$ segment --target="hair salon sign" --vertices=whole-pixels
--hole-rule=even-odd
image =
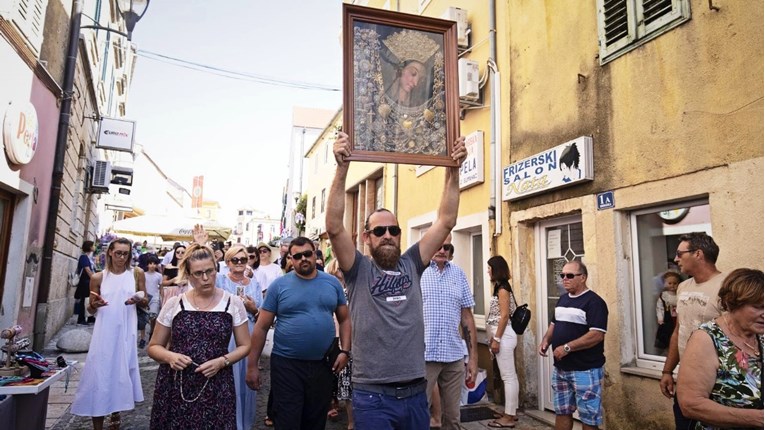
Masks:
[[[515,200],[555,189],[572,185],[593,179],[593,161],[592,138],[587,136],[583,136],[527,158],[513,163],[503,169],[502,186],[503,200]]]

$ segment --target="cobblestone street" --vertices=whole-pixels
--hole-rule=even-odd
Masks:
[[[62,354],[68,360],[76,360],[75,370],[72,374],[65,392],[66,383],[65,378],[53,384],[50,389],[46,429],[59,430],[92,430],[91,418],[75,416],[68,412],[76,391],[79,378],[79,373],[85,363],[86,353],[80,354]],[[148,429],[151,412],[152,399],[158,364],[147,355],[145,349],[139,349],[139,361],[142,384],[145,400],[137,404],[135,409],[121,414],[122,429],[135,430]],[[264,378],[264,388],[258,393],[257,402],[257,417],[254,429],[266,429],[264,422],[267,399],[267,391],[270,384],[270,376],[268,364],[268,360],[263,360],[264,368],[262,374]],[[47,345],[44,355],[49,358],[62,355],[55,347],[58,337],[64,332],[74,329],[93,330],[93,326],[77,326],[72,322],[64,327]],[[519,414],[520,420],[515,429],[543,430],[551,427],[527,415]],[[330,430],[347,430],[347,419],[344,408],[340,408],[340,420],[334,422],[328,421],[325,429]],[[491,419],[484,420],[462,423],[462,428],[466,430],[486,430]],[[498,406],[489,403],[484,405],[499,410]]]

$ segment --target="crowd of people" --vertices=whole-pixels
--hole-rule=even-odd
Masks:
[[[333,148],[338,167],[328,196],[326,229],[333,252],[325,274],[323,254],[312,240],[300,236],[281,246],[277,260],[266,243],[250,246],[211,243],[202,226],[195,226],[193,243],[176,245],[163,257],[137,252],[128,239],[116,238],[106,247],[103,271],[93,261],[93,242],[82,245],[82,286],[76,288],[78,322],[86,321],[83,309],[96,318],[91,345],[71,413],[93,417],[93,429],[101,429],[109,415],[109,429],[119,428],[120,414],[144,399],[137,364],[137,349],[143,347],[141,308],[152,333],[147,352],[159,365],[150,421],[151,429],[254,429],[256,402],[268,402],[266,425],[281,429],[323,429],[344,401],[348,417],[348,429],[459,429],[461,390],[475,382],[478,371],[478,336],[472,310],[475,304],[466,273],[451,261],[457,251],[451,241],[459,206],[458,168],[447,168],[437,218],[420,240],[401,252],[401,229],[395,214],[381,207],[368,216],[359,237],[371,255],[362,254],[343,223],[350,147],[348,136],[340,132]],[[762,428],[763,271],[741,268],[726,274],[716,269],[719,248],[705,232],[681,235],[674,262],[683,276],[671,270],[660,276],[663,287],[656,306],[658,323],[672,327],[665,336],[667,355],[660,383],[661,393],[675,400],[676,429]],[[552,320],[537,348],[541,356],[553,355],[552,388],[556,430],[572,429],[575,411],[584,429],[596,429],[603,424],[604,349],[609,311],[607,303],[588,286],[588,265],[577,259],[566,262],[559,274],[564,292],[557,301]],[[486,320],[486,343],[504,384],[505,407],[488,426],[492,428],[515,428],[521,401],[514,351],[522,333],[511,322],[518,307],[506,259],[497,254],[486,262],[493,288]],[[269,331],[274,331],[270,359],[270,393],[256,396],[262,385],[261,362]],[[466,154],[462,137],[453,146],[452,158],[461,163]],[[680,362],[677,384],[673,373]]]

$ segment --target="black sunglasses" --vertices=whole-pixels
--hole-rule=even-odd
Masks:
[[[313,256],[315,251],[309,250],[306,251],[300,252],[292,254],[291,258],[294,260],[299,261],[303,259],[304,258],[309,258]]]
[[[454,250],[454,246],[451,244],[446,244],[442,245],[441,248],[439,248],[447,252],[452,253]]]
[[[386,231],[390,233],[391,236],[398,236],[401,232],[401,227],[394,225],[389,226],[377,226],[370,230],[367,230],[367,232],[371,232],[377,237],[381,237],[385,235]]]
[[[583,274],[565,273],[560,273],[559,275],[561,279],[567,278],[568,279],[572,279],[576,277],[576,276],[580,276]]]
[[[253,259],[257,257],[257,255],[253,254],[249,254],[248,257],[249,259]]]
[[[239,258],[231,258],[229,261],[234,264],[244,264],[246,263],[248,259],[246,257],[243,257]]]

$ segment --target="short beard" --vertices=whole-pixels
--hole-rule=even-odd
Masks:
[[[298,263],[300,264],[293,264],[293,268],[297,274],[298,274],[305,277],[312,275],[315,269],[315,265],[310,265],[305,269],[303,269],[302,264]]]
[[[387,243],[385,244],[381,244],[371,249],[371,253],[374,261],[382,268],[388,270],[395,269],[399,261],[401,254],[401,248],[392,243]],[[385,245],[392,245],[390,246],[383,246]]]

